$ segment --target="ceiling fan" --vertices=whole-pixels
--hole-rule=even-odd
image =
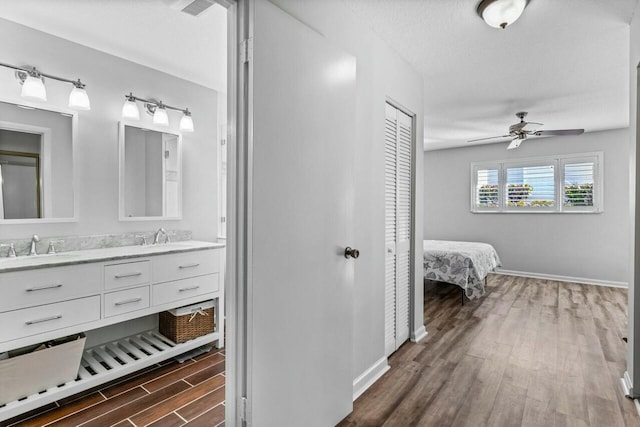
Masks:
[[[526,140],[530,136],[554,136],[577,135],[584,133],[584,129],[545,130],[538,130],[538,127],[542,126],[542,123],[530,122],[523,121],[528,113],[526,112],[519,112],[515,114],[520,120],[520,122],[512,125],[509,128],[509,133],[505,135],[471,140],[467,142],[474,142],[509,137],[513,138],[507,149],[514,149],[519,147],[522,142]]]

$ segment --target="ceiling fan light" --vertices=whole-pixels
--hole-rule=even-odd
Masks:
[[[41,101],[47,101],[46,89],[42,80],[41,76],[35,76],[28,74],[22,85],[21,94],[23,98],[31,99]]]
[[[488,25],[495,28],[503,28],[503,29],[512,24],[521,16],[527,4],[527,0],[482,0],[478,6],[477,12]]]

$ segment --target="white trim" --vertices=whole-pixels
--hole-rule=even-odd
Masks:
[[[508,270],[500,269],[496,269],[495,273],[512,276],[535,278],[536,279],[551,280],[583,284],[621,288],[628,288],[628,282],[613,281],[576,277],[539,273],[527,272]]]
[[[353,402],[359,397],[390,369],[387,358],[383,357],[377,361],[360,375],[353,381]]]
[[[427,337],[428,333],[424,325],[423,325],[411,332],[411,334],[410,338],[412,342],[417,343],[423,340],[423,339]]]
[[[630,377],[628,371],[625,371],[622,378],[620,378],[620,380],[624,396],[628,398],[633,398],[632,395],[632,390],[633,390],[631,378]]]

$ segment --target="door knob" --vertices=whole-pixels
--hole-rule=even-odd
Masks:
[[[351,258],[355,259],[359,258],[360,253],[358,249],[353,248],[349,247],[346,247],[345,250],[344,254],[345,258],[349,259]]]

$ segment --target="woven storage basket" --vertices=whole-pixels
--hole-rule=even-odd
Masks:
[[[214,332],[215,327],[214,320],[214,305],[213,300],[200,303],[162,312],[159,315],[159,332],[166,337],[176,343],[182,343]]]

